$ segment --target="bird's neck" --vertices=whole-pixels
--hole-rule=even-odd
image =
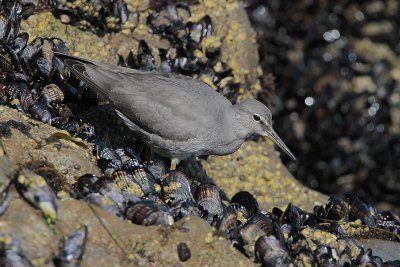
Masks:
[[[214,137],[212,140],[213,145],[210,149],[210,153],[217,155],[225,155],[230,154],[234,152],[241,146],[245,139],[246,135],[241,128],[242,128],[240,124],[238,124],[235,114],[235,111],[230,109],[224,109],[218,114],[220,115],[218,119],[217,128],[216,126],[213,132],[212,130],[209,134]],[[215,148],[219,148],[216,151]]]
[[[243,114],[241,114],[239,110],[233,105],[232,107],[233,111],[228,113],[228,116],[227,121],[229,122],[229,126],[231,129],[232,137],[239,140],[244,140],[248,138],[250,134],[247,127],[246,126],[243,119]]]

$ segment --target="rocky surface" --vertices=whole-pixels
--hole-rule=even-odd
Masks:
[[[0,164],[2,179],[14,178],[18,168],[26,167],[43,176],[58,193],[58,219],[53,223],[45,220],[40,212],[31,206],[11,186],[9,199],[11,204],[0,219],[0,230],[4,233],[13,233],[20,242],[24,254],[35,266],[53,266],[52,258],[59,253],[62,240],[83,225],[88,225],[88,241],[81,266],[169,265],[174,266],[189,265],[193,266],[252,265],[253,261],[244,256],[203,220],[196,218],[181,219],[172,226],[140,226],[118,218],[83,201],[68,197],[68,193],[74,190],[74,185],[79,176],[88,173],[101,175],[96,160],[96,145],[71,136],[68,132],[60,130],[31,118],[15,110],[0,106],[0,133],[2,146]],[[281,162],[271,142],[261,139],[256,142],[250,141],[234,154],[224,157],[210,157],[206,160],[188,161],[185,165],[185,172],[191,177],[216,183],[226,201],[238,191],[247,190],[256,197],[262,209],[271,210],[274,206],[284,209],[290,202],[309,212],[316,205],[321,205],[326,202],[326,196],[304,187],[296,181]],[[144,14],[137,22],[132,20],[120,32],[106,33],[100,37],[85,30],[61,23],[65,17],[56,20],[48,10],[29,17],[22,25],[22,29],[29,32],[31,38],[38,36],[58,37],[66,41],[69,49],[75,55],[115,64],[118,54],[126,56],[131,49],[135,54],[139,39],[145,39],[153,48],[169,47],[166,41],[148,33],[144,18],[150,13],[148,5],[139,1],[127,1],[130,12]],[[193,21],[207,14],[211,16],[215,26],[216,41],[221,43],[223,60],[228,63],[240,85],[238,100],[255,96],[261,91],[259,78],[262,73],[259,68],[254,35],[242,6],[236,1],[201,1],[191,9]],[[71,110],[81,118],[95,126],[97,137],[108,140],[113,147],[134,146],[134,138],[105,102],[98,105],[86,105],[82,103],[68,103]],[[317,243],[331,244],[333,236],[317,231],[308,237]],[[182,255],[178,256],[178,245],[183,243],[190,249],[190,257],[187,263],[182,263]]]

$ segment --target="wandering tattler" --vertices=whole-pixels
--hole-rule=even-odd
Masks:
[[[209,155],[225,155],[235,152],[250,135],[255,134],[269,137],[273,141],[295,161],[294,156],[272,128],[272,118],[270,110],[262,103],[254,99],[242,101],[234,105],[223,96],[204,83],[191,77],[177,74],[167,73],[149,72],[90,61],[58,53],[54,53],[68,68],[68,69],[92,89],[107,99],[114,106],[117,113],[136,136],[152,148],[155,152],[172,159],[172,164],[176,164],[181,160],[192,156]]]

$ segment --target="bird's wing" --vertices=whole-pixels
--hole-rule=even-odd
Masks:
[[[165,139],[178,140],[184,140],[191,139],[212,128],[218,120],[220,106],[214,103],[213,94],[208,93],[209,88],[205,88],[203,83],[199,82],[190,83],[191,87],[183,86],[179,80],[161,75],[136,73],[123,74],[119,73],[121,77],[121,81],[113,85],[109,94],[109,98],[117,109],[143,130],[149,133],[155,134]],[[225,98],[219,96],[224,104]],[[230,105],[229,100],[226,104]]]

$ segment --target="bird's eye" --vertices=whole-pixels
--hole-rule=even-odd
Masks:
[[[254,114],[253,117],[254,120],[258,122],[259,121],[261,120],[260,116],[256,114]]]

